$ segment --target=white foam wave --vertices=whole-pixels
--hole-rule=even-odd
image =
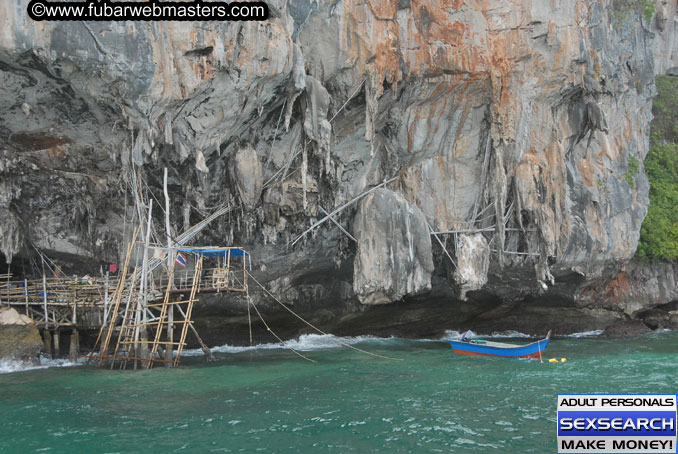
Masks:
[[[382,338],[371,336],[340,337],[329,334],[325,335],[313,334],[305,334],[296,339],[285,341],[285,347],[279,343],[272,343],[260,344],[252,346],[232,346],[227,344],[211,348],[212,353],[238,353],[256,350],[272,350],[290,348],[300,351],[306,351],[321,350],[342,347],[342,343],[351,345],[368,341],[379,341],[388,340],[392,338]],[[202,349],[190,349],[183,351],[182,355],[189,356],[203,356]]]
[[[536,336],[527,334],[512,330],[496,332],[484,337],[495,338],[527,338],[540,337]]]
[[[511,330],[507,331],[495,332],[489,334],[476,333],[471,330],[471,337],[481,337],[486,339],[499,338],[541,338],[541,336],[523,333],[516,331]],[[580,332],[564,335],[560,335],[557,337],[572,338],[588,338],[597,337],[604,332],[602,330],[592,330],[590,331]],[[463,333],[455,330],[447,330],[440,340],[456,340],[460,339]]]
[[[593,331],[589,331],[574,333],[565,336],[565,337],[574,338],[580,338],[597,337],[603,333],[603,330],[591,330]]]
[[[0,374],[12,373],[17,372],[40,369],[44,369],[56,367],[72,367],[82,365],[86,359],[79,359],[75,361],[64,359],[53,359],[41,356],[39,364],[17,360],[6,359],[0,360]]]
[[[471,330],[470,335],[471,338],[476,337],[481,337],[486,339],[499,338],[528,338],[539,337],[530,335],[516,331],[509,331],[495,332],[488,334],[477,333]],[[447,330],[440,340],[446,341],[451,340],[458,340],[467,331],[462,332],[454,330]]]
[[[459,340],[461,337],[462,333],[458,331],[454,330],[446,330],[442,337],[438,340],[446,341],[451,340]]]

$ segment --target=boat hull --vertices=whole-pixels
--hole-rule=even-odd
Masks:
[[[496,343],[477,343],[454,341],[450,341],[453,353],[461,355],[482,356],[490,356],[508,358],[540,358],[549,343],[549,339],[544,339],[533,343],[521,346],[502,346]]]

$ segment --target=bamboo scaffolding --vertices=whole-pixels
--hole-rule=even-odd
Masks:
[[[456,263],[448,251],[444,244],[440,239],[438,235],[439,234],[434,233],[433,230],[432,226],[428,223],[428,219],[426,222],[430,233],[432,234],[437,241],[448,258],[451,262],[455,268],[457,268],[457,264]]]
[[[168,305],[171,295],[170,291],[171,287],[170,283],[174,280],[174,274],[176,266],[176,261],[177,253],[171,267],[169,272],[168,285],[165,293],[164,300],[161,306],[161,310],[159,318],[159,322],[165,319],[167,313]],[[158,348],[163,325],[162,323],[158,323],[151,350],[146,367],[150,368]]]
[[[399,177],[397,176],[383,182],[380,184],[364,192],[337,208],[315,223],[310,227],[298,236],[291,243],[292,247],[299,241],[307,234],[312,231],[316,228],[342,211],[346,208],[372,192],[396,180]]]
[[[195,284],[198,280],[202,269],[203,261],[203,257],[201,254],[196,266],[194,278],[194,285],[191,291],[191,294],[189,298],[190,301],[186,310],[185,315],[185,320],[190,320],[194,303],[196,300],[196,296],[199,289]],[[180,344],[177,349],[177,353],[175,359],[174,366],[178,365],[181,354],[183,350],[183,345],[185,342],[188,328],[189,324],[185,323],[182,328]]]
[[[138,232],[136,227],[133,232],[132,239],[128,246],[124,264],[118,282],[117,288],[116,288],[114,304],[110,318],[110,322],[106,334],[104,342],[102,343],[100,352],[102,356],[99,365],[103,365],[103,356],[107,353],[112,335],[114,330],[120,304],[122,300],[130,261],[132,253]],[[106,326],[102,326],[94,348],[95,351],[98,343]]]
[[[127,345],[130,339],[134,339],[134,330],[129,326],[131,321],[136,319],[136,311],[130,311],[131,302],[133,298],[137,275],[136,271],[132,276],[132,280],[125,308],[123,315],[115,350],[113,356],[113,360],[111,364],[111,369],[113,368],[117,359],[120,359],[126,363],[126,359],[121,359],[122,355],[125,354],[125,358],[129,357],[131,352],[131,348],[124,349],[120,352],[120,345]],[[125,367],[121,362],[121,368]]]

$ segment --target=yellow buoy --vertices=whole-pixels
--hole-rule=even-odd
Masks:
[[[558,361],[557,359],[553,358],[552,358],[547,362],[552,363],[557,363]]]
[[[563,363],[567,361],[567,359],[565,358],[561,358],[561,362]]]

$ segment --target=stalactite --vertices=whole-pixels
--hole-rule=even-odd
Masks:
[[[10,209],[0,208],[0,250],[5,255],[7,263],[11,263],[13,256],[14,255],[19,252],[23,243],[23,230],[19,219]]]

